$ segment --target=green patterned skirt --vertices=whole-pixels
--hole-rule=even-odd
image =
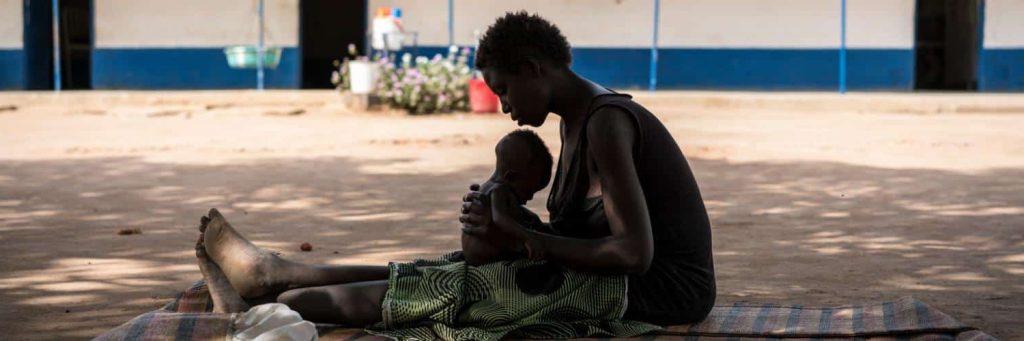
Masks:
[[[415,339],[424,340],[442,339],[449,340],[496,340],[506,337],[556,339],[596,336],[627,337],[643,334],[661,328],[647,323],[621,320],[626,308],[626,276],[607,276],[574,272],[546,262],[532,262],[526,259],[473,266],[465,264],[460,250],[435,259],[389,264],[390,272],[388,287],[383,303],[383,321],[367,329],[369,333],[401,340]]]

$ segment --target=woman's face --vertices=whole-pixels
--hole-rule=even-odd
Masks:
[[[539,127],[544,123],[549,112],[548,107],[550,96],[538,72],[524,67],[516,74],[493,68],[487,68],[483,70],[484,80],[490,88],[499,98],[503,112],[511,115],[511,119],[520,126],[527,125]]]

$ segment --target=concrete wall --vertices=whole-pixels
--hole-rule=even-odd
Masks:
[[[1019,91],[1024,90],[1024,1],[1016,0],[986,0],[984,10],[983,47],[980,58],[979,67],[979,89],[985,91]]]
[[[652,34],[653,0],[589,0],[585,1],[563,0],[520,0],[514,1],[492,0],[454,0],[454,43],[462,46],[475,44],[474,30],[482,32],[498,17],[509,11],[527,10],[532,13],[537,13],[558,24],[574,47],[642,47],[650,45]],[[369,0],[368,15],[372,18],[378,7],[400,7],[403,11],[403,23],[407,30],[418,32],[420,45],[448,45],[448,0]],[[586,13],[586,20],[581,20],[580,13]]]
[[[219,0],[215,1],[201,0],[148,1],[132,0],[101,0],[95,2],[95,45],[101,48],[118,48],[221,47],[229,45],[250,44],[258,40],[257,0]],[[298,41],[298,0],[266,0],[265,38],[268,45],[295,47]]]
[[[474,31],[484,32],[494,19],[509,11],[526,10],[532,13],[537,13],[557,24],[573,46],[574,69],[581,74],[600,83],[617,87],[641,87],[647,85],[649,73],[649,50],[652,40],[653,1],[647,0],[529,0],[513,1],[491,0],[454,0],[453,38],[456,45],[471,46],[476,42]],[[403,23],[407,30],[418,31],[420,51],[430,54],[444,51],[449,42],[448,29],[448,0],[370,0],[368,10],[371,18],[379,6],[399,6],[403,11]]]
[[[779,89],[826,89],[838,87],[838,54],[840,27],[840,2],[816,0],[662,0],[660,9],[658,81],[661,88]],[[485,31],[495,18],[506,12],[523,9],[540,15],[557,24],[573,46],[574,70],[604,85],[623,88],[646,88],[649,82],[654,9],[652,0],[530,0],[512,1],[490,0],[454,0],[453,38],[457,45],[473,45],[475,30]],[[913,81],[914,0],[848,0],[849,87],[853,89],[911,89]],[[369,0],[369,16],[380,6],[397,6],[403,9],[405,28],[419,32],[421,51],[441,51],[448,43],[448,0]]]
[[[23,21],[22,0],[0,0],[0,89],[17,89],[22,88],[24,74],[23,31]]]
[[[22,44],[23,20],[22,0],[0,0],[0,49],[22,49]]]
[[[654,72],[660,89],[800,89],[831,90],[838,86],[840,0],[661,0],[657,65]],[[257,38],[256,0],[95,0],[95,49],[93,55],[93,86],[100,89],[245,88],[255,87],[255,71],[228,69],[222,49],[229,45],[254,44]],[[502,13],[523,9],[542,15],[559,26],[572,44],[575,71],[607,86],[622,88],[646,88],[651,77],[653,0],[453,0],[452,38],[457,45],[474,45],[474,31],[483,31]],[[853,90],[912,90],[914,74],[914,0],[848,0],[848,87]],[[979,63],[979,88],[990,91],[1018,91],[1024,89],[1024,19],[1024,0],[985,0],[983,48]],[[267,73],[268,87],[298,87],[301,67],[299,57],[299,0],[267,0],[267,45],[285,47],[280,67]],[[406,29],[419,33],[419,53],[427,55],[446,51],[449,40],[448,0],[367,0],[369,18],[381,5],[402,7]],[[0,0],[0,89],[21,87],[24,82],[23,0]]]
[[[705,0],[667,0],[662,2],[662,15],[660,27],[658,79],[660,88],[743,89],[835,89],[838,85],[838,49],[840,45],[841,10],[840,1],[801,0],[733,0],[727,1]],[[913,34],[914,0],[849,0],[847,9],[848,87],[855,90],[910,90],[913,85]]]
[[[148,0],[95,0],[95,49],[93,57],[93,86],[100,89],[123,88],[250,88],[256,85],[256,72],[252,70],[236,70],[228,68],[222,49],[232,45],[255,45],[258,35],[257,0],[180,0],[170,1]],[[267,46],[284,47],[280,65],[266,74],[267,87],[297,87],[299,83],[298,22],[298,0],[266,0],[265,39]]]

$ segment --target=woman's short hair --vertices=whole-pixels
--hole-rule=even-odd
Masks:
[[[508,72],[517,72],[520,65],[529,57],[542,61],[550,62],[554,65],[568,67],[572,61],[570,45],[557,26],[535,14],[530,14],[525,11],[509,12],[495,21],[481,38],[476,56],[475,64],[478,69],[495,68]]]

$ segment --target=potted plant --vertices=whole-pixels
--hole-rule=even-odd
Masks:
[[[406,52],[396,64],[385,56],[375,56],[372,60],[364,57],[350,58],[336,64],[337,68],[332,76],[332,82],[342,91],[351,94],[356,92],[355,73],[358,67],[352,68],[355,62],[364,62],[372,65],[378,76],[373,81],[373,90],[370,97],[374,98],[391,107],[402,109],[413,115],[469,110],[469,82],[472,78],[472,71],[468,64],[469,49],[452,46],[449,50],[447,56],[437,55],[429,59],[422,56],[414,57]],[[354,55],[354,46],[349,52]]]
[[[349,44],[347,49],[348,55],[342,61],[334,60],[335,69],[332,73],[331,81],[337,90],[341,91],[345,105],[351,108],[364,110],[379,101],[374,95],[379,83],[381,71],[382,60],[387,60],[378,56],[371,58],[360,56],[354,44]]]

